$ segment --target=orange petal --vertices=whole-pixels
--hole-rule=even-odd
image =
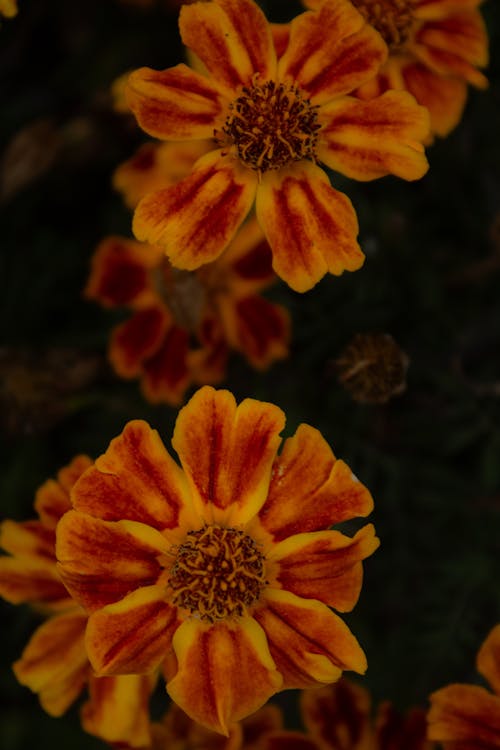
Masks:
[[[288,47],[279,62],[279,75],[281,79],[291,79],[303,90],[307,93],[315,104],[321,104],[339,95],[348,93],[375,75],[387,56],[387,48],[381,37],[370,25],[366,24],[362,16],[348,0],[336,0],[336,2],[325,2],[317,12],[306,12],[296,17],[290,24],[290,37]]]
[[[39,627],[32,636],[21,657],[12,667],[19,682],[39,694],[40,701],[44,709],[53,716],[61,716],[79,695],[87,679],[89,672],[89,665],[84,646],[84,634],[87,618],[85,614],[78,611],[59,615],[50,619]]]
[[[178,140],[203,139],[212,137],[214,128],[223,114],[227,105],[217,89],[207,78],[192,70],[183,63],[162,71],[158,71],[144,67],[134,71],[128,78],[127,96],[130,107],[142,129],[149,134],[161,139]]]
[[[500,624],[494,627],[485,640],[480,649],[477,656],[477,668],[479,673],[485,677],[495,692],[500,696]]]
[[[90,612],[123,598],[131,591],[155,584],[163,570],[157,558],[169,552],[170,546],[162,535],[151,527],[132,521],[107,522],[77,511],[69,511],[59,523],[57,533],[57,554],[61,577],[74,599]]]
[[[44,567],[51,567],[55,561],[55,534],[53,528],[48,528],[41,522],[36,520],[18,523],[9,519],[0,524],[0,547],[10,554],[23,559],[37,561]]]
[[[282,712],[278,706],[273,704],[268,703],[253,714],[242,720],[241,725],[243,732],[243,746],[244,750],[259,750],[261,740],[267,735],[272,732],[283,729],[283,717]]]
[[[373,500],[367,488],[360,483],[343,461],[337,460],[319,431],[303,423],[297,430],[294,436],[286,440],[281,453],[274,463],[268,498],[259,515],[260,522],[276,541],[304,532],[322,530],[345,520],[368,515],[373,508]]]
[[[184,394],[191,380],[191,375],[188,368],[188,359],[190,336],[188,331],[174,324],[166,334],[162,345],[155,354],[144,363],[141,384],[144,395],[151,403],[159,403],[163,402],[173,405],[178,405],[182,400]]]
[[[447,17],[458,9],[465,10],[477,8],[484,0],[418,0],[413,10],[414,16],[420,20],[429,20],[442,19]]]
[[[194,619],[186,620],[174,635],[173,644],[179,665],[177,673],[167,686],[170,696],[191,718],[210,729],[227,735],[231,723],[241,719],[257,710],[281,687],[281,678],[276,670],[267,645],[265,635],[257,623],[251,618],[242,618],[235,622],[229,621],[206,625]]]
[[[357,748],[361,750],[367,747],[372,748],[371,709],[371,703],[368,691],[362,687],[343,678],[336,683],[319,689],[302,691],[300,698],[301,713],[303,721],[308,731],[327,748]],[[380,750],[389,750],[390,745],[380,745]],[[407,750],[406,746],[401,745],[401,750]]]
[[[257,183],[257,173],[238,165],[236,161],[224,157],[220,151],[213,151],[200,159],[191,175],[174,186],[146,196],[139,204],[134,215],[133,230],[136,237],[162,246],[175,267],[192,270],[216,258],[230,242],[249,211],[254,200]]]
[[[71,509],[70,491],[83,472],[92,465],[93,461],[88,456],[78,455],[66,466],[60,469],[57,476],[57,481],[49,480],[42,484],[36,493],[34,506],[43,524],[48,528],[54,529],[64,513]]]
[[[160,723],[152,724],[153,741],[152,746],[153,750],[181,749],[216,750],[242,750],[242,735],[241,726],[237,723],[232,724],[227,737],[212,731],[194,721],[183,712],[176,704],[172,702],[166,714]]]
[[[418,102],[427,108],[430,114],[432,131],[443,138],[458,124],[462,116],[466,101],[467,93],[467,83],[459,78],[445,77],[435,73],[420,63],[415,63],[404,67],[402,72],[405,86]]]
[[[94,467],[88,470],[75,486],[73,500],[76,509],[105,520],[114,521],[125,519],[141,522],[160,530],[175,529],[181,521],[181,513],[185,510],[186,486],[182,471],[167,452],[156,430],[152,430],[146,422],[136,420],[128,423],[120,436],[112,440],[105,454],[97,459]]]
[[[390,702],[386,701],[379,706],[376,719],[376,730],[377,746],[383,748],[403,748],[407,750],[431,750],[431,745],[426,741],[427,731],[426,712],[422,709],[414,708],[405,715],[401,715]]]
[[[220,299],[219,308],[228,340],[234,349],[241,351],[255,368],[262,369],[267,367],[274,361],[288,356],[288,347],[290,335],[290,321],[286,310],[282,306],[273,304],[260,296],[254,295],[235,300],[230,299]]]
[[[278,59],[283,55],[289,43],[290,27],[290,23],[271,23],[270,26],[274,45]]]
[[[336,681],[342,675],[342,670],[349,669],[363,674],[366,669],[366,658],[357,641],[343,621],[323,604],[319,601],[302,599],[289,592],[275,589],[267,589],[253,613],[254,617],[264,630],[268,639],[270,651],[278,670],[284,677],[283,689],[294,688],[306,688]]]
[[[122,600],[95,612],[89,618],[86,634],[86,647],[91,664],[98,676],[118,674],[139,674],[151,672],[159,666],[171,648],[172,636],[179,624],[177,609],[169,605],[165,600],[165,585],[147,587],[134,591]]]
[[[83,729],[109,743],[123,743],[126,747],[141,748],[149,746],[151,742],[149,707],[149,699],[156,682],[156,675],[121,675],[114,677],[90,677],[89,684],[90,699],[81,708],[81,721]]]
[[[67,607],[70,602],[69,595],[61,580],[56,568],[55,558],[50,566],[41,567],[39,559],[16,559],[5,556],[0,558],[0,596],[13,604],[28,603],[39,604],[58,609]]]
[[[423,176],[429,167],[421,144],[429,133],[429,115],[425,108],[417,105],[413,97],[406,92],[398,91],[389,91],[375,99],[364,101],[349,97],[342,98],[323,107],[321,116],[324,126],[321,132],[321,142],[318,148],[318,156],[327,166],[352,178],[365,181],[375,179],[390,173],[408,180],[414,180]]]
[[[349,611],[354,607],[359,597],[363,577],[361,561],[371,555],[378,547],[380,542],[375,535],[374,526],[370,524],[359,530],[352,539],[336,531],[315,532],[295,535],[274,546],[267,558],[278,562],[279,568],[277,579],[284,589],[304,598],[314,598],[342,612]]]
[[[260,746],[260,750],[322,750],[322,747],[312,738],[302,733],[293,731],[280,731],[276,732],[272,732],[263,738]]]
[[[208,523],[223,523],[229,525],[242,525],[255,515],[266,499],[272,463],[281,440],[279,434],[284,427],[285,417],[279,408],[271,404],[247,398],[237,406],[233,395],[228,391],[206,386],[197,391],[186,406],[179,412],[172,442],[188,478],[200,516]]]
[[[351,203],[346,196],[332,188],[324,171],[312,163],[303,161],[278,172],[267,172],[258,190],[256,204],[257,216],[272,249],[274,271],[296,291],[303,292],[310,289],[328,272],[339,275],[345,270],[353,271],[359,269],[364,261],[364,256],[356,241],[358,226],[356,215]]]
[[[231,94],[242,86],[251,84],[253,76],[258,73],[264,81],[275,76],[276,58],[270,28],[262,11],[253,0],[217,0],[211,3],[197,3],[183,6],[180,13],[179,26],[183,43],[199,57],[217,84],[222,86]]]
[[[166,309],[160,305],[154,305],[138,311],[129,319],[114,329],[110,342],[109,351],[109,358],[116,372],[121,376],[126,378],[135,377],[141,373],[143,361],[158,351],[171,324],[171,319]]]
[[[271,249],[256,218],[253,216],[242,225],[230,245],[214,266],[209,266],[206,270],[208,275],[212,267],[216,273],[220,269],[221,274],[231,273],[230,292],[236,290],[239,296],[261,289],[276,279],[272,266],[272,256]],[[205,272],[202,268],[200,273]]]
[[[452,684],[430,695],[431,707],[427,717],[428,723],[428,738],[434,740],[461,742],[467,742],[466,750],[480,750],[500,748],[500,697],[494,696],[482,687],[468,685]]]
[[[144,243],[117,236],[110,236],[101,241],[94,254],[92,260],[91,272],[84,293],[87,298],[97,300],[103,305],[109,307],[128,305],[143,305],[154,300],[154,292],[148,270],[158,264],[161,254],[158,249]]]

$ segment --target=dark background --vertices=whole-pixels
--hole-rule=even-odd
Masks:
[[[364,185],[333,175],[333,185],[347,192],[357,208],[367,260],[362,270],[339,278],[327,277],[312,291],[301,296],[278,284],[268,295],[288,307],[294,320],[291,358],[260,374],[234,355],[224,384],[240,399],[249,396],[277,403],[288,415],[287,435],[304,421],[320,429],[338,456],[344,458],[376,497],[373,518],[382,543],[380,550],[367,562],[364,589],[354,614],[346,618],[366,651],[370,668],[364,681],[377,700],[390,699],[403,709],[416,703],[426,705],[428,693],[452,681],[476,681],[475,654],[484,637],[500,619],[499,558],[500,456],[500,10],[498,0],[490,0],[483,7],[491,38],[490,89],[471,93],[464,119],[452,135],[429,149],[429,175],[413,185],[391,177]],[[175,12],[160,3],[143,10],[114,0],[21,0],[18,18],[3,22],[0,32],[1,171],[0,280],[0,419],[1,425],[0,516],[20,520],[31,518],[35,489],[80,451],[97,457],[130,418],[144,418],[159,430],[168,446],[177,409],[148,406],[135,384],[117,380],[106,364],[105,351],[110,327],[122,317],[81,299],[92,252],[100,238],[111,232],[130,234],[130,215],[110,186],[111,171],[145,139],[128,117],[113,112],[108,87],[121,72],[144,65],[162,69],[182,60]],[[57,721],[44,714],[33,694],[17,684],[10,668],[36,626],[37,618],[28,608],[0,603],[0,747],[4,750],[103,747],[79,728],[77,707]],[[407,392],[384,406],[357,405],[337,382],[333,362],[354,332],[381,331],[392,334],[410,358]],[[262,3],[271,20],[288,21],[301,6],[285,1]],[[278,699],[288,707],[289,724],[296,725],[293,696]],[[155,701],[155,713],[162,712],[168,701],[161,694]]]

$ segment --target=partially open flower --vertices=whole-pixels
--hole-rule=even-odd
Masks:
[[[356,334],[352,340],[342,352],[335,363],[338,374],[339,380],[350,393],[353,399],[361,403],[385,403],[394,396],[403,392],[406,387],[406,373],[409,361],[407,356],[398,346],[390,335],[378,333],[376,334]]]
[[[58,520],[71,508],[70,491],[80,475],[93,464],[87,456],[77,456],[70,464],[59,471],[57,480],[48,480],[37,491],[35,503],[38,519],[25,522],[5,521],[0,526],[0,546],[9,554],[0,558],[0,595],[14,604],[28,603],[47,614],[47,619],[35,632],[13,668],[19,682],[37,693],[42,707],[52,716],[61,716],[78,697],[87,684],[91,698],[82,706],[81,717],[83,728],[109,742],[127,741],[131,747],[141,747],[149,741],[148,700],[155,683],[155,676],[128,676],[97,678],[93,675],[85,649],[84,636],[88,615],[70,596],[59,575],[55,555],[55,530]]]
[[[274,271],[298,292],[312,288],[327,272],[338,274],[359,269],[365,258],[356,241],[357,217],[347,196],[333,189],[319,163],[357,180],[371,180],[390,173],[411,180],[422,177],[428,167],[421,143],[428,133],[428,114],[405,92],[389,92],[367,102],[346,95],[376,75],[388,52],[385,43],[348,0],[327,0],[317,12],[304,12],[291,22],[288,46],[278,61],[270,24],[253,0],[212,0],[182,7],[179,20],[182,40],[202,61],[206,76],[182,64],[160,72],[143,67],[129,76],[128,101],[142,129],[160,139],[181,141],[213,138],[213,150],[198,160],[191,174],[177,185],[145,196],[136,209],[133,227],[138,239],[161,245],[175,267],[192,270],[218,257],[228,245],[255,202],[257,217],[272,249]]]
[[[498,750],[500,746],[500,625],[496,625],[489,634],[479,650],[476,663],[477,670],[490,684],[492,691],[477,685],[453,684],[436,691],[430,697],[431,706],[428,715],[428,738],[435,740],[439,740],[445,750]]]
[[[381,35],[388,46],[389,57],[374,79],[362,85],[357,92],[360,97],[367,99],[378,96],[389,89],[406,90],[413,94],[418,102],[428,108],[431,118],[431,131],[439,136],[446,136],[460,121],[466,101],[468,84],[482,89],[488,84],[485,76],[477,69],[488,65],[488,40],[486,28],[478,8],[483,0],[352,0],[353,4],[363,16]],[[305,7],[318,8],[324,0],[303,0]]]
[[[58,524],[57,554],[62,577],[71,594],[90,613],[85,640],[89,657],[97,675],[153,672],[168,656],[167,689],[174,701],[193,719],[215,731],[227,734],[232,723],[256,711],[274,693],[284,688],[317,686],[338,680],[345,668],[363,673],[367,665],[363,651],[345,623],[330,608],[343,612],[353,609],[362,586],[362,561],[379,546],[372,525],[365,525],[351,538],[329,527],[372,511],[372,497],[343,461],[337,460],[317,430],[302,424],[277,455],[285,415],[273,404],[246,399],[238,407],[231,393],[204,386],[179,413],[172,442],[182,468],[170,457],[157,433],[142,421],[132,421],[77,483],[72,494],[74,508]]]

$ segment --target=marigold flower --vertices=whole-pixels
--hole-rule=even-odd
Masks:
[[[431,706],[428,715],[428,738],[439,741],[446,750],[497,750],[500,746],[500,625],[496,625],[491,631],[479,649],[476,662],[477,670],[489,683],[493,692],[477,685],[453,684],[434,692],[430,697]]]
[[[484,22],[478,9],[483,0],[351,0],[367,21],[381,34],[389,48],[389,57],[374,79],[362,85],[356,93],[362,98],[369,99],[390,89],[407,90],[430,111],[432,132],[439,136],[446,136],[460,121],[466,103],[468,83],[480,89],[487,87],[487,79],[478,69],[486,66],[488,62],[488,38]],[[305,7],[318,8],[324,0],[303,0]]]
[[[428,134],[428,114],[405,92],[388,92],[367,103],[345,95],[374,76],[388,54],[385,43],[348,0],[329,0],[316,12],[305,12],[291,21],[288,45],[278,62],[270,25],[253,0],[215,0],[182,7],[179,22],[182,41],[203,61],[207,76],[182,64],[160,72],[143,67],[130,75],[128,89],[129,104],[143,130],[163,140],[195,140],[214,138],[214,149],[196,162],[191,175],[176,185],[144,197],[136,209],[133,226],[136,238],[163,246],[174,267],[192,270],[220,256],[255,202],[257,217],[272,248],[274,271],[298,292],[312,288],[327,272],[338,274],[359,269],[365,258],[357,243],[357,217],[348,197],[332,188],[318,162],[357,180],[370,180],[391,173],[406,179],[418,179],[428,168],[421,142]]]
[[[92,260],[92,269],[85,292],[86,296],[110,307],[125,305],[132,309],[133,316],[114,329],[109,346],[109,358],[116,372],[124,378],[140,378],[142,391],[149,401],[178,404],[191,383],[216,383],[224,376],[229,350],[239,351],[255,368],[264,369],[275,361],[287,356],[290,327],[288,313],[284,308],[265,299],[258,293],[275,279],[272,269],[269,248],[256,221],[251,219],[240,231],[226,252],[216,261],[194,272],[181,271],[172,267],[160,248],[119,237],[108,237],[100,243]]]
[[[356,401],[363,403],[382,404],[387,402],[390,398],[403,392],[406,387],[406,373],[409,362],[408,358],[389,334],[356,334],[352,340],[342,352],[335,363],[340,381]]]
[[[328,607],[344,612],[355,606],[362,584],[362,561],[379,546],[372,524],[362,527],[352,539],[328,527],[350,518],[369,514],[373,499],[342,460],[337,460],[318,431],[302,424],[277,455],[285,415],[274,405],[246,398],[238,407],[231,393],[204,386],[179,413],[172,442],[183,469],[170,457],[157,433],[142,421],[132,421],[77,483],[72,494],[74,508],[58,524],[57,552],[61,575],[69,591],[89,613],[86,640],[87,652],[97,674],[146,673],[155,669],[168,655],[167,690],[174,701],[194,720],[212,730],[227,734],[232,723],[254,712],[280,689],[326,684],[338,679],[345,668],[364,673],[366,661],[363,651],[343,620]]]
[[[7,18],[11,18],[16,16],[18,12],[17,0],[0,0],[0,14]]]
[[[0,595],[13,604],[28,603],[45,613],[48,618],[35,632],[13,668],[19,682],[37,693],[42,706],[51,716],[61,716],[78,697],[87,684],[91,698],[81,707],[81,721],[85,730],[109,742],[127,741],[131,747],[143,747],[149,740],[148,700],[155,681],[151,676],[134,675],[115,677],[96,678],[93,674],[85,651],[84,638],[87,615],[70,596],[59,575],[55,555],[55,529],[58,521],[71,507],[69,493],[74,484],[84,471],[93,464],[87,456],[77,456],[71,463],[60,470],[56,480],[48,480],[37,490],[35,503],[38,519],[20,523],[6,519],[0,526],[0,546],[9,554],[0,558]]]

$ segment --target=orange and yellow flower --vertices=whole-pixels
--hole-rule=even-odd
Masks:
[[[136,238],[163,246],[174,267],[191,270],[217,258],[232,239],[255,202],[257,218],[272,248],[274,271],[298,292],[310,289],[328,272],[335,274],[359,269],[365,258],[356,241],[357,218],[349,198],[331,187],[319,163],[357,180],[371,180],[390,173],[411,180],[422,177],[428,167],[421,143],[429,129],[428,114],[407,92],[390,92],[366,102],[347,95],[375,76],[387,55],[386,44],[348,0],[327,0],[318,11],[307,11],[291,21],[288,45],[278,61],[269,22],[253,0],[215,0],[184,6],[180,13],[180,30],[183,42],[203,62],[205,74],[196,72],[183,64],[160,72],[144,67],[131,74],[128,85],[129,104],[143,130],[160,139],[180,141],[214,139],[212,150],[197,161],[191,174],[178,184],[143,197],[136,210],[133,225]]]
[[[86,633],[87,652],[96,674],[150,673],[163,662],[169,695],[194,720],[212,730],[228,734],[230,725],[255,711],[280,689],[323,685],[337,680],[345,669],[364,672],[367,663],[363,651],[345,623],[330,607],[342,612],[353,609],[362,586],[362,561],[379,546],[372,524],[363,526],[352,538],[328,528],[350,518],[369,515],[374,501],[344,462],[337,460],[319,432],[303,424],[276,455],[285,419],[281,409],[271,404],[246,398],[238,407],[231,393],[204,386],[179,413],[172,442],[182,467],[170,457],[156,431],[143,421],[132,421],[76,483],[72,494],[73,508],[58,524],[57,554],[61,576],[70,593],[90,613]]]
[[[477,670],[489,683],[493,692],[489,691],[484,687],[476,685],[452,684],[433,693],[430,697],[431,706],[428,715],[428,738],[439,741],[446,750],[498,750],[500,746],[500,625],[496,625],[489,634],[479,650],[476,662]]]
[[[13,604],[28,603],[47,615],[47,619],[35,632],[13,668],[19,682],[37,693],[42,706],[51,716],[61,716],[78,697],[87,684],[91,698],[81,708],[82,725],[85,730],[109,742],[127,741],[131,747],[141,747],[149,741],[149,725],[148,702],[155,680],[150,676],[128,676],[97,678],[93,675],[85,650],[84,635],[88,616],[70,596],[59,575],[55,555],[55,530],[58,520],[71,508],[70,491],[77,479],[93,464],[87,456],[78,456],[68,465],[59,471],[57,480],[48,480],[37,491],[35,503],[38,519],[25,522],[5,521],[0,526],[0,546],[9,554],[0,558],[0,595]]]
[[[357,94],[364,99],[375,97],[388,90],[407,90],[430,111],[432,132],[439,136],[445,136],[460,122],[466,102],[468,83],[480,89],[487,87],[487,80],[479,69],[488,64],[488,38],[484,22],[478,8],[483,0],[352,0],[353,4],[382,36],[389,47],[389,56],[376,77],[359,88]],[[305,7],[318,8],[324,0],[303,0]]]

